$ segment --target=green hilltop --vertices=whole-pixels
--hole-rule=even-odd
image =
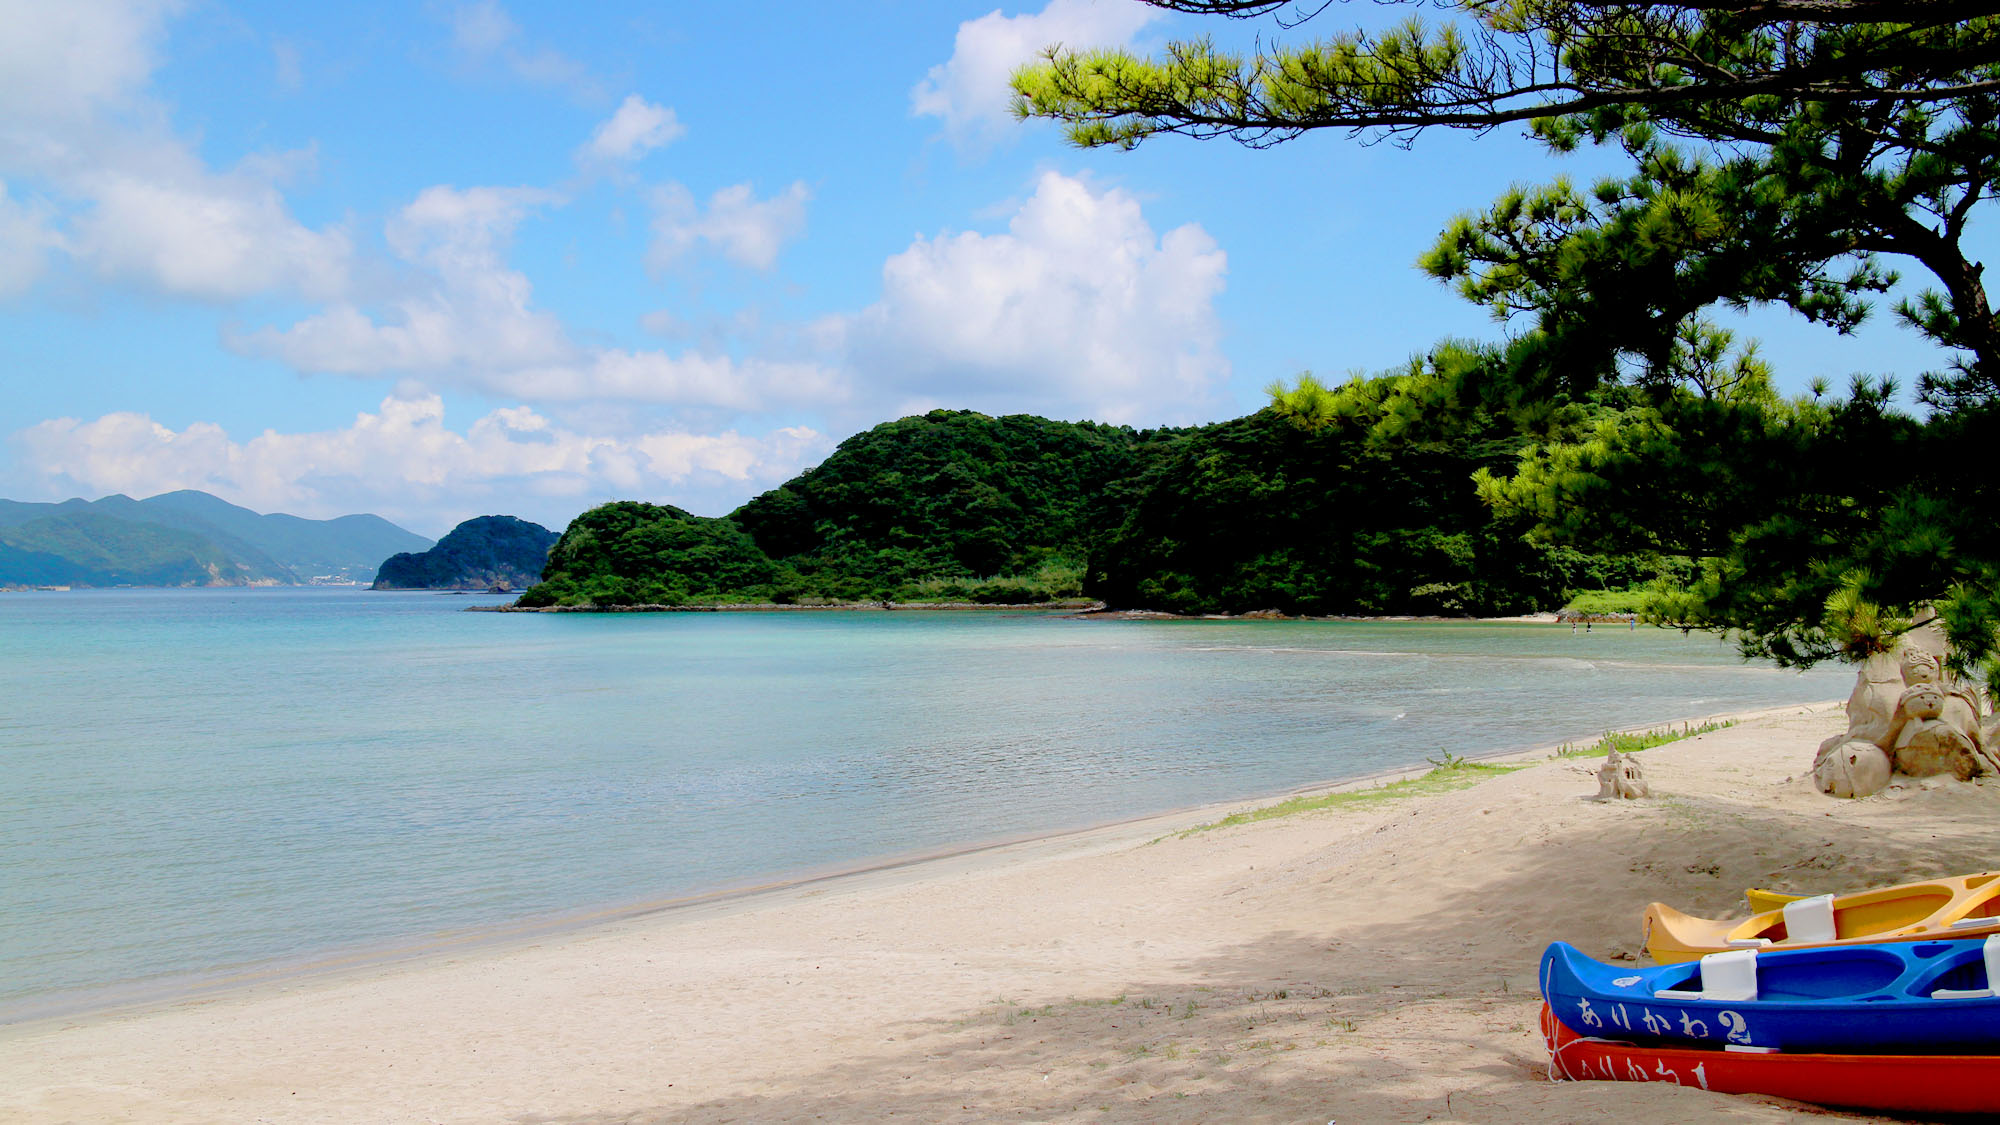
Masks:
[[[463,521],[426,551],[398,553],[384,561],[374,576],[371,590],[418,589],[478,590],[523,588],[538,581],[549,551],[558,535],[537,524],[506,515],[488,515]]]

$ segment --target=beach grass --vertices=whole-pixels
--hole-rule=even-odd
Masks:
[[[1426,758],[1433,768],[1418,777],[1401,779],[1364,789],[1297,796],[1266,807],[1231,814],[1219,820],[1180,832],[1177,838],[1186,838],[1199,833],[1308,812],[1365,807],[1389,801],[1429,795],[1465,788],[1491,777],[1527,768],[1530,763],[1498,764],[1473,761],[1444,750],[1440,758]],[[1554,755],[1560,759],[1606,758],[1612,749],[1629,754],[1735,725],[1736,720],[1720,720],[1656,728],[1641,732],[1608,732],[1596,742],[1588,745],[1563,744]]]
[[[1433,768],[1420,776],[1393,781],[1365,789],[1306,795],[1291,798],[1273,805],[1231,814],[1217,821],[1188,829],[1177,836],[1184,838],[1203,832],[1308,812],[1365,807],[1385,802],[1445,792],[1469,787],[1484,779],[1528,768],[1528,764],[1496,764],[1476,762],[1445,751],[1440,758],[1426,758]]]
[[[1613,749],[1623,753],[1631,753],[1670,743],[1736,725],[1735,719],[1698,723],[1683,723],[1678,728],[1670,726],[1639,732],[1607,732],[1598,742],[1580,746],[1566,743],[1556,751],[1556,757],[1570,759],[1607,757]]]
[[[1637,617],[1643,619],[1670,597],[1683,591],[1679,585],[1663,580],[1655,580],[1644,584],[1621,589],[1582,590],[1573,592],[1560,610],[1562,614],[1580,617]]]

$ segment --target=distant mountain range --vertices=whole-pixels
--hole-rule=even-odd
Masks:
[[[181,490],[138,500],[119,494],[92,501],[73,499],[54,504],[0,500],[0,586],[222,586],[370,583],[383,559],[398,553],[426,550],[432,542],[375,515],[349,515],[330,520],[312,520],[285,514],[260,514],[201,491]]]

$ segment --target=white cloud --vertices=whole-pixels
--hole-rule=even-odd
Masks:
[[[277,40],[272,43],[273,76],[279,91],[293,95],[304,88],[305,76],[301,51],[297,45],[285,40]]]
[[[479,0],[479,2],[462,5],[453,12],[452,19],[455,45],[469,54],[484,55],[498,50],[520,33],[518,26],[495,0]]]
[[[941,118],[950,137],[962,146],[992,143],[1011,122],[1009,78],[1015,69],[1034,60],[1044,48],[1058,43],[1071,48],[1127,46],[1141,29],[1162,15],[1161,10],[1130,0],[1051,0],[1040,13],[1007,17],[997,10],[958,26],[952,58],[933,68],[912,91],[912,113]]]
[[[0,0],[0,76],[0,135],[24,129],[62,125],[75,127],[89,123],[104,108],[129,104],[144,87],[157,63],[156,53],[164,19],[182,6],[177,0]]]
[[[1228,373],[1213,303],[1223,287],[1227,256],[1198,225],[1156,233],[1132,195],[1049,172],[1000,233],[950,232],[919,239],[884,263],[881,297],[868,308],[797,331],[800,353],[735,355],[724,339],[762,334],[755,325],[740,325],[692,348],[666,352],[577,342],[557,317],[535,307],[530,280],[506,261],[512,234],[529,215],[559,198],[541,189],[432,187],[388,222],[385,241],[410,269],[410,286],[399,295],[370,304],[339,302],[291,325],[230,334],[226,342],[239,352],[275,358],[300,371],[411,379],[414,386],[459,386],[502,398],[553,404],[651,404],[744,417],[830,409],[847,418],[947,405],[1127,421],[1194,421],[1210,410],[1209,393]],[[658,192],[655,253],[665,260],[704,244],[748,265],[769,264],[802,221],[807,189],[799,183],[780,196],[758,201],[746,185],[722,190],[701,207],[677,185]],[[651,328],[690,330],[680,319],[655,314]]]
[[[640,319],[640,324],[643,330],[652,335],[662,337],[678,337],[688,335],[694,327],[687,318],[670,309],[659,309],[644,314]]]
[[[689,497],[707,497],[727,507],[793,476],[829,451],[833,443],[815,430],[794,426],[756,435],[669,430],[612,436],[578,432],[523,406],[494,410],[460,433],[446,426],[444,403],[436,396],[384,399],[377,412],[361,412],[345,429],[289,434],[268,431],[245,442],[232,439],[220,426],[198,422],[176,432],[139,413],[115,413],[87,422],[69,418],[47,420],[15,435],[32,466],[50,479],[91,491],[145,495],[184,487],[209,491],[246,507],[320,517],[371,510],[434,534],[471,515],[503,510],[560,525],[578,510],[611,495],[636,495],[689,505]]]
[[[339,304],[299,322],[287,330],[268,329],[227,334],[224,343],[242,353],[278,359],[299,370],[369,377],[396,374],[441,375],[468,386],[485,387],[495,375],[528,364],[557,364],[569,362],[576,353],[555,317],[525,307],[526,280],[511,271],[471,279],[453,288],[413,295],[396,302],[386,321],[379,322],[352,305]]]
[[[555,317],[530,308],[531,287],[526,277],[506,266],[503,253],[517,225],[533,208],[554,201],[555,196],[539,189],[435,186],[425,190],[386,224],[386,241],[402,259],[425,270],[415,290],[390,302],[380,322],[351,303],[338,303],[282,332],[271,329],[232,334],[224,341],[237,350],[278,358],[300,370],[370,376],[390,373],[455,375],[476,383],[482,374],[516,367],[567,363],[577,354]]]
[[[318,298],[331,297],[345,289],[352,252],[351,239],[338,228],[315,231],[300,225],[289,213],[268,164],[256,161],[220,176],[180,159],[169,159],[170,168],[109,168],[74,180],[90,205],[74,219],[70,245],[76,257],[103,275],[186,298],[225,301],[279,290]]]
[[[98,274],[166,294],[203,300],[227,300],[273,291],[319,297],[340,290],[345,284],[352,248],[342,229],[308,229],[289,213],[280,185],[311,166],[311,153],[249,157],[226,171],[215,171],[166,126],[166,110],[148,92],[166,20],[181,5],[168,2],[0,0],[0,159],[0,176],[38,184],[48,205],[41,224],[56,237],[40,242],[43,249],[59,247]]]
[[[602,84],[580,63],[552,49],[521,47],[521,29],[497,0],[478,0],[457,6],[451,17],[454,45],[470,59],[496,62],[521,80],[536,85],[566,88],[576,97],[592,100],[602,96]]]
[[[60,236],[48,225],[53,209],[40,200],[20,203],[10,199],[5,181],[0,181],[0,300],[27,291],[43,271],[47,252],[61,244]]]
[[[803,234],[811,191],[803,182],[795,182],[782,193],[763,200],[757,200],[748,182],[720,189],[711,196],[705,209],[698,205],[685,187],[677,183],[664,185],[653,192],[653,241],[647,261],[655,270],[666,267],[688,253],[697,243],[706,243],[737,264],[759,270],[771,269],[784,245]]]
[[[842,401],[849,395],[844,381],[831,369],[818,363],[736,359],[726,355],[691,353],[671,355],[662,352],[609,349],[594,352],[574,363],[515,369],[496,374],[487,383],[491,391],[536,401],[581,401],[600,399],[711,408],[747,413],[778,412],[801,406],[819,407]]]
[[[849,366],[884,381],[876,392],[901,394],[900,409],[939,404],[1097,418],[1115,422],[1190,421],[1202,416],[1210,389],[1227,375],[1213,303],[1225,283],[1226,255],[1200,226],[1187,224],[1157,237],[1136,199],[1121,190],[1094,191],[1082,181],[1046,172],[1003,234],[957,233],[919,239],[884,264],[882,299],[859,314],[823,326],[844,344]]]
[[[538,188],[428,188],[387,223],[386,242],[419,273],[412,291],[387,302],[376,314],[350,303],[338,303],[291,326],[233,333],[224,342],[239,352],[279,359],[298,370],[362,376],[402,375],[436,379],[498,395],[548,402],[611,400],[758,412],[775,402],[782,407],[837,402],[847,393],[832,370],[813,363],[737,359],[721,354],[636,351],[576,345],[557,317],[533,307],[531,282],[506,264],[505,253],[516,227],[531,211],[558,198]]]
[[[407,261],[428,263],[443,272],[462,270],[485,271],[498,267],[515,230],[533,209],[561,201],[556,193],[533,187],[477,187],[461,189],[444,184],[427,188],[387,222],[385,233],[390,246]]]
[[[684,134],[685,129],[672,108],[649,103],[636,94],[630,94],[612,116],[600,125],[579,152],[580,162],[587,164],[628,163],[672,142]]]

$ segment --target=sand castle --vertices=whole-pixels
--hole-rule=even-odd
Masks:
[[[1651,796],[1651,790],[1636,755],[1622,753],[1612,748],[1598,773],[1600,788],[1597,796],[1598,800],[1622,799],[1636,799]]]
[[[1946,641],[1934,617],[1926,616],[1889,651],[1870,655],[1858,669],[1855,687],[1846,705],[1848,730],[1821,743],[1812,772],[1819,789],[1837,797],[1865,797],[1887,788],[1897,776],[1920,778],[1944,776],[1961,780],[2000,775],[2000,716],[1987,716],[1982,726],[1983,699],[1979,688],[1951,674],[1945,666]]]

